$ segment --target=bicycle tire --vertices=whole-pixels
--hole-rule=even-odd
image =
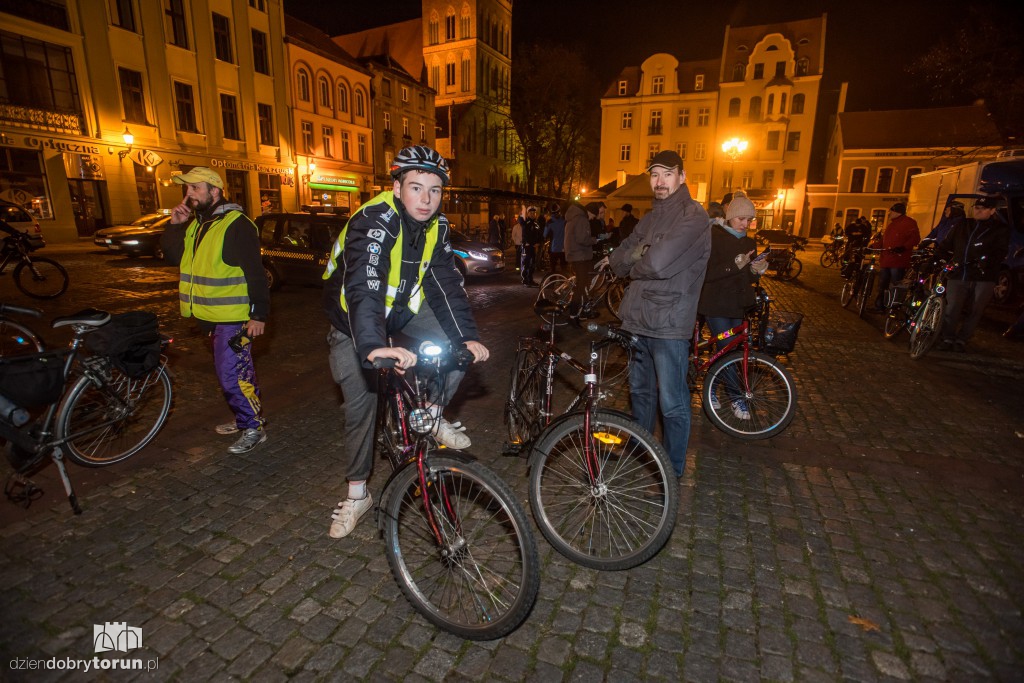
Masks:
[[[784,279],[787,281],[792,281],[798,278],[802,271],[802,262],[798,259],[793,257],[787,266]]]
[[[111,366],[100,387],[87,374],[80,377],[66,397],[58,412],[57,425],[59,438],[64,440],[63,452],[73,461],[86,467],[98,467],[118,463],[137,453],[153,439],[162,427],[170,411],[173,393],[172,384],[165,367],[162,365],[142,377],[132,379]],[[125,398],[129,407],[129,412],[124,413]],[[115,400],[110,392],[115,392],[119,400]]]
[[[841,293],[840,302],[843,308],[847,308],[856,295],[857,287],[857,282],[859,278],[855,277],[854,279],[848,280],[844,283]]]
[[[837,255],[830,249],[826,248],[822,253],[819,260],[822,267],[829,268],[836,264],[838,260]]]
[[[899,305],[890,310],[886,317],[883,330],[883,336],[887,339],[894,339],[906,328],[906,316],[904,307]]]
[[[591,424],[591,434],[602,435],[593,439],[601,469],[597,487],[590,483],[583,451],[584,413],[577,413],[557,424],[542,438],[530,470],[529,499],[534,518],[541,532],[555,550],[577,564],[598,570],[615,571],[633,568],[649,560],[663,548],[674,530],[679,505],[677,480],[667,453],[660,443],[637,423],[621,415],[603,411],[595,411]]]
[[[607,309],[617,320],[621,320],[619,312],[624,294],[624,283],[620,280],[615,280],[610,286],[607,292],[605,301]]]
[[[378,385],[378,403],[374,436],[374,459],[386,458],[388,462],[394,462],[403,446],[403,436],[397,417],[394,397],[390,394],[385,382],[381,380]]]
[[[13,278],[16,285],[27,296],[38,299],[51,299],[59,297],[67,290],[69,283],[69,275],[62,265],[46,257],[34,257],[29,261],[24,259],[13,269]],[[30,276],[23,278],[26,273]]]
[[[565,276],[557,273],[546,276],[542,283],[538,295],[538,299],[543,299],[552,303],[560,307],[566,307],[571,303],[575,286],[574,279]]]
[[[862,318],[867,306],[867,301],[872,291],[874,282],[874,274],[872,270],[866,277],[858,296],[858,316]]]
[[[42,352],[46,349],[41,339],[29,328],[17,322],[5,319],[0,321],[0,358],[12,357],[22,355],[29,355]]]
[[[385,491],[381,505],[386,556],[395,579],[410,604],[433,625],[460,637],[473,640],[492,640],[506,635],[522,625],[536,601],[540,579],[540,568],[536,545],[525,513],[507,483],[483,465],[432,454],[427,457],[428,483],[427,491],[441,535],[447,540],[447,547],[439,549],[424,512],[418,467],[407,467],[397,474]],[[441,490],[447,494],[444,501],[438,500]],[[455,521],[445,510],[454,511]]]
[[[517,351],[510,375],[509,391],[504,418],[507,428],[510,446],[517,447],[532,440],[540,430],[539,422],[544,398],[543,386],[544,380],[544,353],[532,346],[520,346]]]
[[[704,379],[702,397],[705,413],[716,427],[737,438],[745,440],[756,440],[772,437],[783,431],[795,418],[797,403],[797,389],[790,373],[772,357],[764,353],[751,351],[748,357],[747,372],[749,391],[745,391],[738,381],[742,369],[743,351],[736,351],[721,358],[709,369]],[[738,399],[744,402],[748,417],[744,419],[733,406],[733,402]]]
[[[915,319],[914,329],[911,335],[910,344],[910,359],[918,360],[928,353],[933,346],[941,331],[942,321],[945,303],[943,298],[933,295],[925,302]]]

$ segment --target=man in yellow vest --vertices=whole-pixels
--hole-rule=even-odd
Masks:
[[[329,534],[333,539],[347,536],[373,503],[365,484],[372,471],[374,419],[377,406],[375,358],[393,358],[403,370],[416,364],[416,355],[404,348],[388,346],[388,337],[399,332],[415,339],[447,339],[456,344],[464,344],[478,363],[486,360],[490,354],[480,339],[452,252],[448,220],[440,211],[443,187],[451,182],[446,161],[434,150],[421,145],[400,150],[391,164],[393,187],[359,207],[337,239],[326,272],[323,305],[332,325],[328,336],[330,364],[334,380],[340,385],[344,396],[348,494],[333,513]],[[438,422],[436,441],[456,450],[469,447],[470,441],[458,423],[450,423],[440,416],[465,373],[452,371],[431,409]]]
[[[267,439],[258,385],[249,343],[264,332],[269,309],[269,290],[261,259],[258,229],[244,214],[241,206],[227,201],[222,178],[213,169],[196,167],[186,173],[172,176],[173,181],[186,187],[185,198],[172,211],[171,222],[160,239],[166,261],[179,266],[179,303],[182,316],[195,318],[201,330],[211,335],[215,368],[221,387],[235,418],[232,422],[217,426],[214,431],[223,435],[241,433],[228,452],[235,454],[248,452]]]

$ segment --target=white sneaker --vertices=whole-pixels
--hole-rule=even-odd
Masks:
[[[359,520],[363,516],[372,508],[372,497],[368,491],[365,498],[356,500],[349,498],[339,503],[337,508],[332,515],[333,522],[330,527],[329,536],[336,539],[345,537],[351,533]]]
[[[246,453],[254,449],[258,445],[264,443],[267,439],[267,432],[263,429],[248,428],[243,431],[241,436],[227,449],[229,453],[236,454]]]
[[[228,435],[237,433],[239,430],[235,422],[225,423],[225,424],[218,425],[214,428],[216,433],[222,435]]]
[[[717,395],[711,393],[710,400],[710,405],[713,410],[717,411],[721,409],[721,405]]]
[[[471,441],[465,433],[465,427],[460,422],[452,423],[442,417],[440,418],[438,426],[434,435],[438,443],[452,449],[461,450],[471,447]]]
[[[735,416],[741,420],[751,420],[751,415],[745,402],[741,400],[736,400],[732,402],[732,409]]]

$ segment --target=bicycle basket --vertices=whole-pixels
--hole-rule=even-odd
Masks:
[[[765,328],[763,339],[763,350],[770,353],[788,353],[794,350],[804,314],[781,311],[773,311]]]
[[[60,399],[64,386],[64,363],[67,350],[55,350],[28,355],[0,358],[0,393],[18,406],[28,408],[54,403]]]
[[[132,311],[112,316],[107,324],[89,334],[85,339],[85,346],[95,354],[107,357],[113,366],[130,377],[140,377],[159,366],[160,362],[161,343],[156,315],[147,311]]]

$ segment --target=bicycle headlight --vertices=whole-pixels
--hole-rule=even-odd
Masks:
[[[428,409],[422,408],[413,409],[409,414],[408,419],[410,429],[415,433],[419,435],[425,435],[431,433],[434,427],[435,419],[431,414]]]
[[[443,353],[443,348],[439,345],[430,341],[423,341],[419,348],[420,355],[431,358],[435,358]]]

